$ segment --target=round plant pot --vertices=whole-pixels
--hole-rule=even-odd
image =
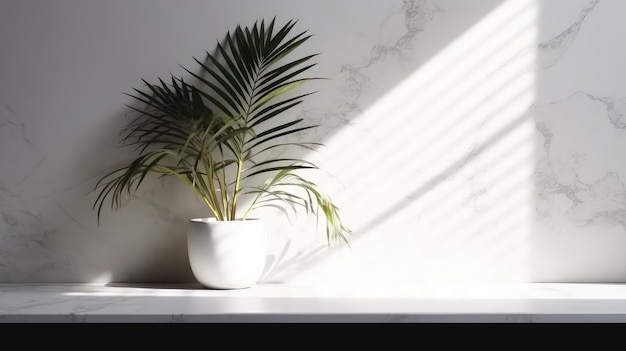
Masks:
[[[188,231],[188,253],[192,272],[199,283],[208,288],[217,289],[238,289],[249,288],[258,282],[263,272],[266,257],[264,224],[261,219],[253,219],[226,221],[218,221],[213,218],[198,218],[190,220]]]

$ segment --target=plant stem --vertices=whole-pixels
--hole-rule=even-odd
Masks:
[[[213,212],[216,216],[216,220],[222,220],[224,219],[220,208],[219,203],[217,196],[215,192],[215,186],[213,178],[213,164],[211,159],[209,155],[209,159],[205,161],[205,168],[207,176],[207,179],[209,183],[209,195],[211,198],[211,202],[214,204],[216,211]]]
[[[220,192],[222,201],[222,208],[223,208],[226,215],[228,215],[228,186],[226,182],[226,166],[222,165],[220,173],[216,173],[218,180],[220,188]]]
[[[213,206],[205,194],[203,194],[190,180],[185,177],[181,176],[180,174],[170,170],[165,171],[153,170],[157,173],[167,174],[176,178],[182,181],[188,185],[200,196],[207,205],[213,214],[218,218],[220,215],[219,211]]]
[[[231,219],[235,219],[236,215],[236,211],[240,187],[241,174],[243,165],[243,160],[239,157],[238,156],[237,168],[236,177],[236,181],[233,196],[233,201],[231,211]]]

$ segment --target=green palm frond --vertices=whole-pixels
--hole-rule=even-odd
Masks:
[[[192,188],[218,220],[246,219],[251,211],[260,207],[282,204],[294,210],[325,217],[328,242],[346,240],[350,231],[341,220],[338,209],[317,185],[303,178],[297,171],[317,169],[316,165],[306,160],[291,158],[267,158],[270,150],[297,147],[311,150],[320,143],[288,140],[290,136],[318,126],[306,124],[303,118],[284,119],[312,92],[291,94],[304,83],[320,78],[302,76],[317,64],[311,61],[319,54],[312,54],[292,59],[291,54],[311,37],[306,31],[292,34],[296,21],[290,21],[278,29],[274,19],[266,26],[263,20],[249,28],[239,26],[222,41],[217,43],[215,54],[206,53],[206,60],[194,59],[199,67],[199,72],[183,67],[194,83],[172,76],[169,82],[159,79],[155,85],[143,80],[147,90],[135,89],[128,95],[142,106],[127,106],[138,114],[122,131],[122,143],[138,148],[139,156],[128,165],[103,176],[95,186],[99,192],[94,204],[99,220],[103,204],[109,199],[112,209],[120,208],[124,197],[136,191],[150,172],[163,177],[174,177]],[[251,196],[250,205],[240,214],[240,196]]]

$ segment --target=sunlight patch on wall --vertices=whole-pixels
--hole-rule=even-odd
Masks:
[[[389,281],[519,281],[528,278],[529,237],[534,217],[533,182],[535,124],[526,111],[534,103],[538,7],[535,0],[510,0],[503,3],[433,57],[326,142],[326,148],[313,160],[346,187],[338,190],[342,210],[354,229],[352,249],[332,255],[295,279],[303,281],[310,279],[320,280],[367,279],[373,275]],[[336,270],[337,265],[352,268]]]
[[[109,283],[113,281],[113,274],[109,270],[98,275],[89,281],[89,283]]]

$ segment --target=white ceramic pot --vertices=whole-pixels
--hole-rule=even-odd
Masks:
[[[190,264],[194,275],[200,284],[208,288],[217,289],[238,289],[249,288],[258,282],[263,272],[266,258],[264,223],[259,219],[252,219],[228,221],[217,221],[213,218],[197,218],[190,220],[188,231],[188,251]]]

